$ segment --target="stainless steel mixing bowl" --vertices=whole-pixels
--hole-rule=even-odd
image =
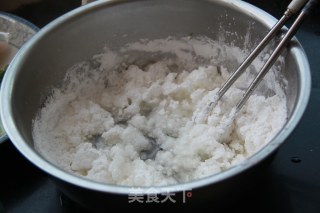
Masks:
[[[43,158],[33,147],[32,131],[32,121],[53,86],[61,82],[67,69],[76,63],[91,58],[95,53],[99,53],[106,44],[112,48],[118,48],[129,42],[137,41],[142,38],[156,39],[171,36],[203,35],[216,40],[223,36],[225,42],[244,48],[245,40],[249,29],[252,48],[256,41],[260,40],[275,22],[273,17],[261,10],[243,1],[221,0],[203,1],[197,0],[111,1],[94,2],[64,15],[46,26],[22,49],[11,64],[3,82],[1,92],[1,116],[10,139],[21,153],[29,160],[52,177],[61,190],[78,202],[88,207],[104,210],[114,204],[128,205],[128,194],[132,193],[132,187],[111,185],[99,183],[70,174],[58,168]],[[259,174],[257,168],[261,167],[263,161],[273,154],[293,130],[300,120],[308,102],[310,91],[310,71],[308,61],[302,47],[297,40],[293,40],[287,50],[283,74],[288,82],[286,93],[289,112],[288,120],[283,128],[269,144],[256,154],[244,162],[221,173],[187,183],[163,187],[154,187],[150,193],[159,193],[172,192],[182,199],[186,191],[192,190],[193,195],[187,202],[200,202],[206,199],[213,201],[225,198],[229,199],[237,192],[243,192],[250,186],[245,184],[250,177]],[[145,189],[142,194],[147,195],[149,191]]]
[[[30,39],[39,29],[31,23],[25,20],[20,17],[7,13],[1,12],[0,10],[0,43],[5,44],[6,47],[12,47],[9,49],[16,49],[16,50],[20,49],[22,45]],[[3,69],[8,64],[1,64],[4,63],[8,63],[8,54],[13,54],[9,57],[10,61],[14,54],[8,50],[4,52],[3,47],[0,50],[0,69]],[[0,116],[0,132],[1,130],[0,139],[0,144],[7,140],[8,138],[5,132],[2,132],[2,122]],[[2,77],[0,80],[0,86],[1,84]]]

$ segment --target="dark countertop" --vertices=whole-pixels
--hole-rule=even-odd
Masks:
[[[267,171],[263,184],[252,196],[244,197],[242,202],[236,206],[236,210],[250,212],[257,211],[255,207],[259,206],[259,212],[266,212],[315,213],[320,212],[320,145],[319,141],[320,131],[318,123],[320,119],[320,30],[320,6],[305,23],[296,36],[303,46],[309,59],[312,72],[312,91],[309,105],[299,125],[280,148]],[[45,212],[49,213],[72,212],[86,212],[84,210],[60,192],[44,173],[27,161],[15,148],[9,141],[0,145],[0,162],[2,170],[0,188],[0,212],[17,213],[37,213]],[[8,11],[24,18],[41,27],[60,15],[80,5],[80,0],[38,0],[38,2],[30,4]],[[256,5],[278,18],[286,6],[288,1],[267,0],[269,1],[247,0],[252,4]],[[0,7],[4,5],[6,0],[1,0]]]

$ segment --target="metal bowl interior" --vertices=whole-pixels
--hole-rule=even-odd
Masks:
[[[154,1],[106,1],[96,2],[75,10],[59,18],[42,29],[19,53],[11,64],[2,87],[1,96],[2,101],[1,106],[1,116],[5,117],[4,126],[11,140],[21,153],[38,167],[59,180],[79,187],[104,193],[121,194],[129,194],[131,187],[103,184],[78,177],[63,171],[50,163],[37,153],[33,147],[32,131],[32,122],[38,110],[53,86],[59,85],[65,74],[66,70],[76,63],[89,59],[95,54],[101,52],[106,43],[110,48],[118,48],[129,42],[133,42],[143,38],[153,39],[171,36],[180,37],[190,35],[202,35],[217,40],[223,35],[226,43],[231,43],[242,48],[252,48],[256,41],[260,40],[275,22],[274,18],[261,10],[242,1],[231,1],[227,0],[213,1],[156,0]],[[181,191],[217,184],[222,181],[241,173],[257,164],[270,155],[282,144],[298,123],[306,107],[310,92],[310,71],[306,56],[300,44],[295,40],[290,45],[285,57],[286,64],[283,73],[288,82],[288,88],[286,92],[289,112],[287,122],[279,134],[263,149],[243,163],[218,174],[205,178],[182,184],[162,187],[155,187],[158,192]],[[244,46],[248,30],[252,39],[251,45]]]

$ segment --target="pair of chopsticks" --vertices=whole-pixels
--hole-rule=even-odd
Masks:
[[[292,25],[287,31],[267,61],[247,89],[242,98],[238,103],[234,111],[234,114],[241,110],[241,109],[263,78],[267,73],[273,65],[282,52],[287,46],[303,22],[320,0],[293,0],[288,6],[282,17],[277,22],[263,39],[247,57],[238,68],[228,79],[222,86],[217,93],[211,102],[207,106],[205,110],[203,115],[197,118],[198,122],[204,122],[218,102],[227,91],[232,85],[244,72],[253,61],[282,28],[287,21],[303,7],[300,13]]]

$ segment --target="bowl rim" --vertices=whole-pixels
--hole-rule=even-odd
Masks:
[[[34,24],[27,20],[19,16],[15,15],[14,14],[2,11],[0,11],[0,17],[1,17],[8,20],[12,21],[17,22],[36,32],[40,30],[39,27],[38,27]]]
[[[182,192],[214,184],[234,176],[241,173],[257,164],[276,150],[285,140],[293,130],[301,119],[309,100],[311,89],[311,79],[310,68],[307,57],[300,43],[295,39],[290,48],[290,52],[297,60],[303,69],[303,75],[300,75],[299,83],[300,87],[297,95],[300,97],[297,102],[292,114],[283,128],[266,146],[243,162],[224,171],[207,177],[184,183],[164,186],[138,187],[143,190],[143,194],[148,194],[148,189],[152,189],[160,193],[177,192]],[[42,170],[56,178],[73,185],[83,188],[101,192],[127,195],[136,187],[130,186],[115,185],[96,182],[95,181],[80,177],[62,170],[39,155],[29,144],[25,143],[22,137],[15,128],[14,119],[10,117],[4,121],[4,127],[13,143],[16,147],[25,157]],[[110,7],[116,4],[120,4],[133,1],[127,0],[120,1],[112,0],[97,1],[81,7],[69,12],[50,23],[37,33],[19,52],[9,67],[11,71],[6,76],[1,91],[0,98],[10,100],[1,102],[1,116],[11,114],[10,98],[11,98],[10,82],[14,80],[14,73],[19,67],[19,61],[23,60],[24,56],[32,46],[35,43],[55,28],[69,20],[74,18],[84,13],[89,13],[101,7]],[[221,3],[228,4],[229,6],[238,8],[255,17],[267,26],[271,28],[276,21],[276,19],[264,11],[248,3],[241,1],[221,0]],[[214,0],[206,0],[209,2],[214,2]],[[137,2],[142,0],[133,0]]]

